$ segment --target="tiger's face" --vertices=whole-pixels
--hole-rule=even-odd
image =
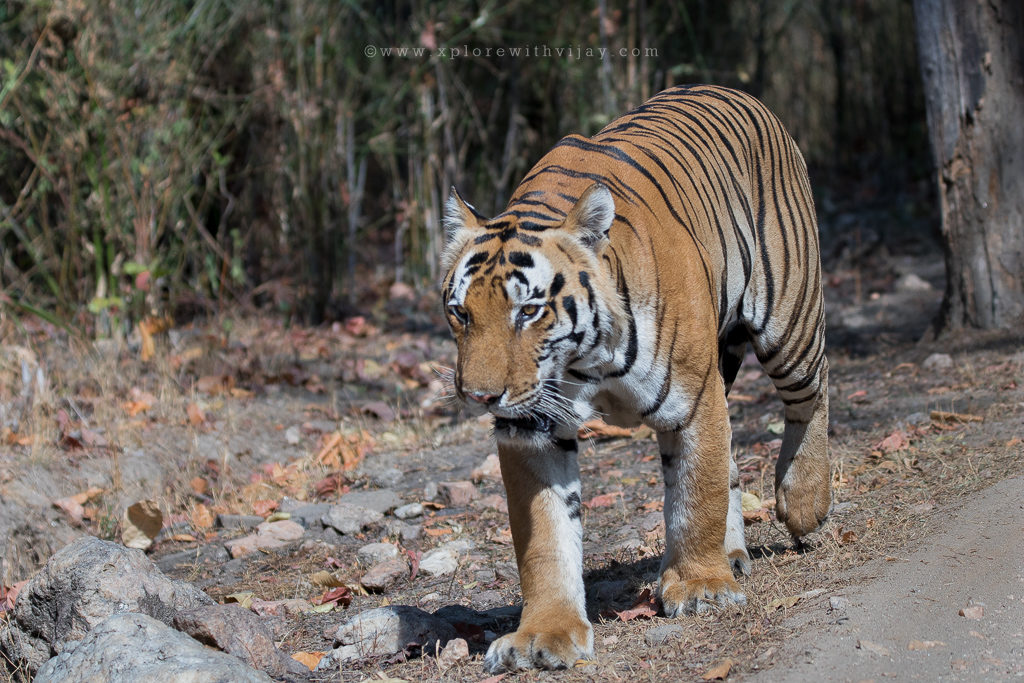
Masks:
[[[453,386],[457,397],[475,414],[493,413],[498,428],[510,426],[550,433],[558,424],[575,426],[582,418],[572,404],[576,383],[564,375],[571,365],[600,355],[605,348],[614,348],[617,293],[600,260],[615,213],[611,193],[602,185],[592,185],[568,212],[539,223],[531,210],[529,219],[513,209],[487,221],[453,191],[448,203],[445,223],[447,240],[442,262],[447,271],[442,286],[443,305],[459,351]]]

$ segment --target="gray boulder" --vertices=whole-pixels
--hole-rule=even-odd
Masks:
[[[94,627],[114,614],[133,612],[145,614],[169,625],[178,612],[215,603],[206,594],[184,582],[172,580],[163,575],[143,552],[92,537],[83,537],[63,548],[50,559],[41,571],[26,584],[20,592],[9,620],[0,630],[0,658],[33,672],[54,654],[61,654],[66,643],[83,640]]]
[[[192,638],[165,625],[161,622],[143,614],[127,613],[112,616],[96,625],[80,642],[70,644],[68,649],[43,664],[34,679],[35,683],[263,683],[273,680],[264,673],[251,668],[235,657],[204,646]]]

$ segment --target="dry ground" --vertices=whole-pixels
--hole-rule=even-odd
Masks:
[[[140,362],[138,343],[83,345],[33,320],[0,320],[0,533],[6,540],[0,562],[0,586],[26,579],[55,551],[80,532],[117,539],[123,507],[148,497],[160,502],[168,528],[150,552],[156,560],[182,550],[209,548],[232,534],[208,526],[210,513],[267,514],[286,498],[329,502],[345,491],[389,486],[409,501],[426,501],[438,481],[465,480],[493,449],[486,424],[460,418],[437,393],[430,365],[452,365],[454,351],[427,295],[422,301],[395,297],[368,319],[392,321],[387,328],[356,319],[322,329],[285,328],[277,321],[251,317],[171,330],[150,362]],[[731,660],[731,681],[773,667],[784,642],[813,637],[811,620],[787,620],[859,580],[856,570],[872,560],[905,557],[927,536],[943,529],[950,507],[999,480],[1024,472],[1024,338],[1021,333],[973,334],[919,343],[940,300],[941,264],[929,257],[883,259],[872,271],[836,266],[828,284],[834,515],[806,547],[796,550],[779,524],[753,519],[746,529],[755,567],[742,581],[749,604],[709,616],[620,620],[612,613],[632,606],[644,589],[654,586],[662,541],[661,490],[656,443],[643,429],[625,438],[591,440],[582,446],[586,572],[597,657],[567,672],[518,674],[505,680],[694,680],[725,659]],[[349,610],[293,617],[275,624],[286,651],[318,651],[331,647],[323,631],[361,610],[385,604],[411,604],[432,611],[452,604],[487,610],[515,604],[519,596],[507,521],[494,494],[503,495],[500,482],[485,480],[476,486],[484,501],[460,508],[431,507],[419,539],[402,543],[413,554],[461,537],[475,545],[454,575],[433,579],[419,575],[382,594],[357,595]],[[362,575],[353,551],[367,542],[396,538],[379,526],[357,538],[312,534],[286,552],[259,554],[224,570],[225,562],[197,562],[171,571],[219,598],[247,590],[263,599],[316,597],[324,590],[309,578],[326,567],[351,584]],[[769,504],[781,404],[753,361],[742,368],[730,403],[743,487]],[[344,669],[340,680],[357,681],[378,674],[412,680],[473,680],[485,678],[481,658],[488,635],[467,631],[473,657],[443,672],[431,653],[401,661],[367,662]],[[94,487],[100,490],[84,503],[80,521],[52,503]],[[681,623],[683,632],[661,644],[648,644],[650,628]],[[515,627],[507,613],[486,628],[498,633]],[[948,353],[950,366],[933,357]]]

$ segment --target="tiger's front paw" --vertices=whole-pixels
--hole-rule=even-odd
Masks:
[[[729,575],[720,577],[679,580],[666,578],[663,574],[659,590],[659,595],[665,615],[671,619],[686,614],[704,613],[732,604],[745,605],[746,598],[737,582]]]
[[[572,628],[562,628],[550,631],[540,632],[522,628],[513,633],[500,637],[491,644],[485,657],[485,667],[491,673],[533,668],[544,669],[555,669],[570,668],[578,659],[587,659],[593,657],[593,630],[589,623],[583,622]]]

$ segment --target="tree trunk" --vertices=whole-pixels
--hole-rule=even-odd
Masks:
[[[916,31],[932,150],[937,171],[948,285],[938,324],[940,330],[953,330],[965,327],[1006,328],[1024,323],[1024,4],[1019,0],[914,0]]]

